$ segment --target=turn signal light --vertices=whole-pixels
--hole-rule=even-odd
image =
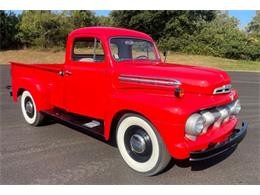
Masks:
[[[176,88],[174,93],[176,97],[181,98],[184,96],[184,92],[183,89],[182,89],[178,87],[179,88]]]

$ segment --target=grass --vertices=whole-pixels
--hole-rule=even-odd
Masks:
[[[218,68],[223,70],[234,71],[247,71],[260,72],[260,61],[255,61],[237,60],[208,56],[193,55],[177,54],[171,54],[167,57],[167,61],[176,63],[192,65],[199,66],[204,66]]]
[[[9,64],[10,60],[11,61],[26,63],[64,63],[65,57],[65,52],[60,50],[43,50],[29,49],[26,49],[22,50],[16,50],[0,51],[0,64]]]
[[[192,65],[212,67],[232,71],[247,71],[260,72],[260,61],[254,62],[255,61],[236,60],[221,58],[209,56],[191,55],[182,54],[170,53],[167,58],[167,62],[172,63]],[[65,58],[65,52],[60,50],[43,50],[25,49],[23,50],[18,50],[0,51],[0,64],[7,64],[11,61],[21,62],[26,63],[63,63]]]

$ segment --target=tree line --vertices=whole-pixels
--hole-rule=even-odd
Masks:
[[[24,11],[18,15],[12,12],[0,11],[0,50],[27,48],[44,48],[65,47],[66,38],[69,32],[77,28],[91,26],[111,26],[128,28],[138,30],[149,34],[158,44],[161,50],[171,50],[171,51],[191,54],[208,55],[235,59],[254,60],[260,60],[260,11],[256,11],[256,15],[250,23],[244,29],[240,29],[238,20],[230,16],[224,11],[154,11],[150,10],[122,11],[113,11],[107,16],[96,16],[93,11],[80,10],[76,11]]]

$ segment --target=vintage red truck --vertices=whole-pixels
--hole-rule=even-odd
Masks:
[[[209,68],[166,63],[161,58],[155,43],[151,37],[146,34],[133,30],[105,27],[91,27],[77,29],[70,33],[67,40],[65,62],[64,64],[26,64],[11,62],[12,88],[11,93],[15,102],[20,98],[22,113],[27,123],[37,126],[43,123],[46,117],[52,117],[66,122],[101,136],[106,140],[115,139],[120,152],[126,163],[136,171],[148,175],[154,175],[162,171],[167,165],[172,157],[176,159],[187,159],[198,162],[218,157],[236,147],[239,142],[245,137],[247,130],[247,122],[242,122],[241,128],[236,128],[238,121],[237,116],[241,108],[237,91],[232,88],[230,78],[226,72]]]

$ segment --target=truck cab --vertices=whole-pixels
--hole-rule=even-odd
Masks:
[[[224,71],[208,68],[177,64],[171,64],[163,62],[155,43],[149,35],[137,31],[119,28],[105,27],[89,27],[75,30],[69,34],[66,47],[65,64],[26,64],[11,62],[13,100],[16,102],[20,96],[22,113],[27,123],[36,126],[42,124],[46,118],[50,117],[61,120],[98,135],[107,140],[115,139],[121,155],[127,164],[136,171],[148,175],[154,175],[160,173],[167,165],[172,158],[179,159],[187,159],[198,162],[218,157],[236,146],[245,137],[247,129],[247,123],[243,122],[241,128],[236,128],[238,121],[237,116],[241,108],[236,90],[232,88],[230,77]]]

